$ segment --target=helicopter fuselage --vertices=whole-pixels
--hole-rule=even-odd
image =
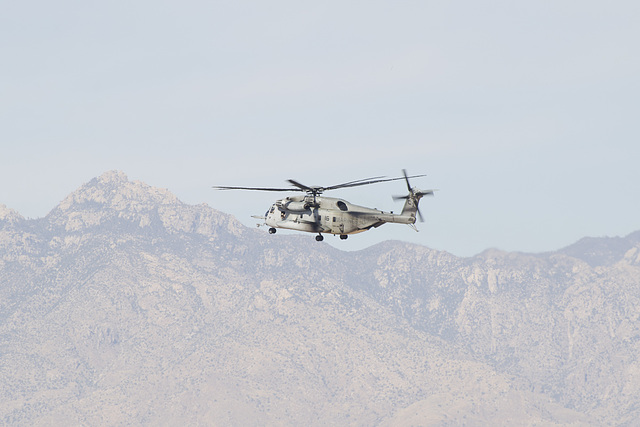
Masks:
[[[359,233],[382,225],[387,222],[408,224],[412,224],[416,222],[415,214],[411,213],[395,214],[353,204],[343,199],[321,196],[306,195],[304,196],[292,196],[276,201],[265,214],[265,224],[270,227],[317,233],[324,233],[344,236]]]

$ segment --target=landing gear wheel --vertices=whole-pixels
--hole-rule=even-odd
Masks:
[[[315,237],[316,241],[320,242],[323,241],[324,237],[320,234]]]
[[[348,237],[348,235],[340,235],[340,239],[342,240],[346,240]]]
[[[269,233],[270,234],[274,234],[276,233],[276,229],[272,227],[268,229]]]

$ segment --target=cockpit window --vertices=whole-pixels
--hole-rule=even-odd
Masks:
[[[338,208],[342,211],[347,211],[348,209],[347,204],[342,201],[338,201],[337,204]]]

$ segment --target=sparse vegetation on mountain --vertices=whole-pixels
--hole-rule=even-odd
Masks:
[[[542,254],[507,253],[491,249],[469,259],[402,242],[385,242],[359,252],[343,252],[300,236],[273,236],[245,227],[230,216],[204,205],[188,206],[167,191],[131,181],[122,173],[108,172],[82,186],[41,219],[29,220],[0,205],[0,425],[611,425],[633,425],[640,416],[640,234],[619,238],[586,239],[560,251]]]

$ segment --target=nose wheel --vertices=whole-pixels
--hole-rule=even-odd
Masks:
[[[276,229],[272,227],[273,228],[269,228],[268,232],[270,233],[268,234],[274,234],[276,233]]]
[[[348,237],[348,235],[340,235],[340,239],[342,240],[346,240]]]
[[[320,242],[324,240],[324,237],[320,234],[315,237],[316,241]]]

